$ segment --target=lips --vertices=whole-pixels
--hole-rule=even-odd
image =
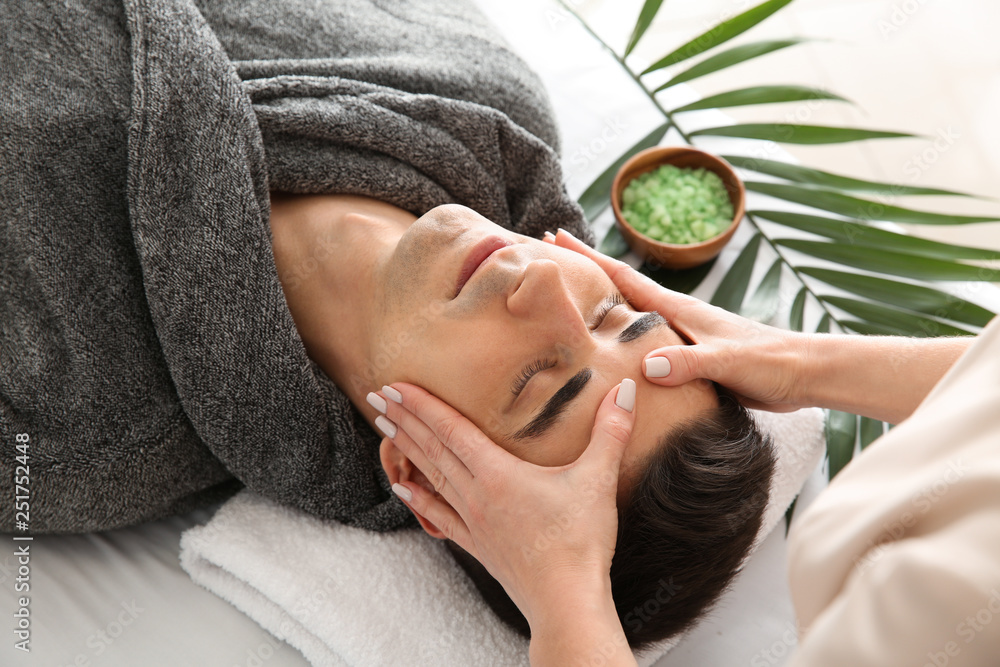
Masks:
[[[495,252],[513,243],[498,236],[489,236],[479,242],[474,246],[463,264],[460,272],[458,278],[455,292],[456,296],[460,293],[462,289],[483,263]]]

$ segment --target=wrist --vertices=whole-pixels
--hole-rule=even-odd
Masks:
[[[827,383],[824,379],[831,362],[831,342],[834,337],[829,334],[795,333],[794,338],[791,377],[791,402],[800,407],[812,407],[821,405],[825,398],[822,393]]]
[[[536,586],[528,607],[524,612],[534,635],[536,631],[553,627],[565,619],[567,609],[579,610],[587,616],[606,616],[611,612],[617,617],[612,596],[610,578],[607,573],[601,574],[575,572],[546,577]]]
[[[815,373],[814,367],[819,361],[815,347],[815,334],[787,331],[770,339],[765,352],[761,373],[765,375],[769,372],[775,383],[773,393],[767,396],[771,403],[789,406],[793,409],[814,405],[813,401]]]
[[[548,604],[536,609],[529,621],[531,629],[530,657],[532,665],[595,664],[635,666],[635,661],[622,627],[611,593],[610,579],[606,576],[602,579],[562,580],[558,588],[554,587]]]

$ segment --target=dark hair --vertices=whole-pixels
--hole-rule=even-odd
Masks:
[[[726,390],[716,386],[720,404],[708,417],[686,422],[666,433],[657,449],[646,459],[620,510],[617,544],[610,572],[613,598],[630,646],[635,650],[685,631],[703,616],[731,583],[756,540],[767,503],[775,458],[770,437],[762,433],[747,410]],[[531,636],[527,622],[501,586],[477,560],[450,541],[448,547],[493,611],[523,637]]]

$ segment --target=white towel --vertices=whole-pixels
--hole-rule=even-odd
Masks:
[[[208,524],[190,529],[182,535],[180,562],[195,582],[230,602],[274,635],[299,649],[314,666],[432,665],[437,666],[528,665],[528,642],[506,627],[492,613],[441,543],[417,530],[380,534],[321,521],[300,511],[281,506],[245,490],[222,505]],[[779,456],[776,474],[758,543],[780,522],[784,513],[824,453],[823,411],[809,409],[787,414],[754,413],[765,430],[772,432]],[[641,665],[651,665],[675,643],[670,640],[638,656]]]

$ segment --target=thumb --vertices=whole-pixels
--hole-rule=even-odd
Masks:
[[[646,355],[643,361],[643,372],[646,379],[655,384],[663,386],[678,386],[699,378],[717,380],[717,363],[709,345],[674,345],[655,350]]]
[[[590,442],[587,448],[578,460],[577,464],[593,468],[607,478],[617,484],[620,461],[630,440],[634,423],[634,413],[636,385],[633,380],[626,378],[606,395],[597,412]]]

